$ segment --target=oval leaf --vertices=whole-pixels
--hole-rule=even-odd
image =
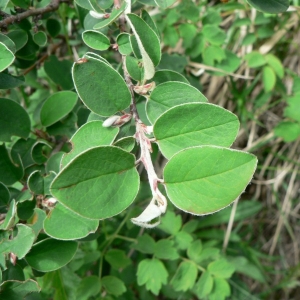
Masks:
[[[147,116],[151,123],[154,123],[158,117],[164,113],[167,110],[177,105],[194,102],[208,102],[207,98],[196,88],[188,84],[180,82],[174,82],[166,82],[157,86],[151,93],[150,97],[148,99],[146,108],[147,110]]]
[[[64,155],[61,161],[61,166],[63,167],[67,164],[74,158],[81,153],[90,148],[98,146],[109,145],[112,143],[119,131],[119,129],[115,127],[102,127],[103,121],[92,121],[85,124],[77,130],[73,136],[70,141],[72,144],[72,151]]]
[[[101,219],[111,217],[119,213],[128,207],[132,202],[136,196],[139,186],[139,176],[135,166],[135,157],[131,154],[117,147],[105,146],[107,147],[98,147],[90,149],[78,156],[67,165],[58,175],[52,184],[51,188],[53,196],[70,209],[79,214],[85,217],[93,219]]]
[[[10,142],[12,136],[17,136],[25,138],[29,136],[31,126],[29,117],[26,111],[19,104],[12,100],[4,98],[0,98],[0,141],[5,141]]]
[[[93,49],[103,51],[103,50],[107,50],[110,46],[110,40],[105,35],[100,32],[93,30],[87,30],[82,33],[82,38],[85,44],[89,47]]]
[[[46,100],[41,109],[40,115],[41,121],[43,126],[49,126],[55,123],[60,120],[64,117],[70,112],[71,112],[75,105],[76,105],[78,97],[76,93],[71,91],[62,91],[53,94]]]
[[[25,258],[28,264],[34,269],[43,272],[48,272],[56,270],[62,267],[68,263],[74,256],[76,252],[77,248],[77,242],[73,241],[63,241],[51,239],[49,238],[35,244]]]
[[[249,4],[250,4],[257,9],[268,13],[280,13],[284,12],[288,9],[289,5],[289,1],[287,0],[267,0],[269,1],[261,0],[247,0]]]
[[[218,147],[206,146],[186,149],[173,156],[164,169],[164,179],[168,197],[176,207],[184,211],[197,215],[209,214],[224,208],[237,199],[244,190],[250,181],[256,168],[257,160],[254,155],[244,152]]]
[[[75,86],[78,94],[84,103],[89,109],[98,114],[104,116],[111,116],[117,112],[125,109],[130,105],[131,95],[129,90],[125,82],[118,72],[114,70],[111,66],[97,59],[89,57],[85,63],[75,63],[73,66],[72,73]]]
[[[99,220],[93,220],[85,218],[73,212],[65,207],[58,202],[54,208],[44,221],[44,229],[47,234],[52,237],[56,239],[65,240],[70,240],[79,239],[87,236],[87,235],[96,231],[99,224]]]
[[[167,111],[159,117],[154,125],[154,135],[163,154],[166,158],[169,158],[176,153],[183,149],[194,146],[211,145],[229,147],[234,141],[238,132],[239,127],[239,123],[238,119],[235,115],[221,107],[212,104],[202,103],[191,103],[189,104],[179,105]]]
[[[1,72],[10,66],[13,62],[15,58],[13,53],[6,45],[1,42],[0,43],[0,72]]]

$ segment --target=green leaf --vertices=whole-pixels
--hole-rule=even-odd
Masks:
[[[126,63],[126,68],[131,78],[137,81],[141,81],[143,78],[143,69],[139,60],[131,56],[126,56],[125,65]]]
[[[33,39],[36,44],[41,47],[44,47],[47,43],[47,36],[44,31],[40,31],[38,32],[33,35]]]
[[[8,206],[10,198],[10,193],[7,187],[1,182],[0,183],[0,210],[1,210],[7,206]]]
[[[175,0],[154,0],[155,2],[160,8],[165,9],[172,5],[177,1]]]
[[[130,42],[130,35],[127,33],[122,33],[118,35],[117,38],[118,51],[119,51],[121,55],[129,55],[132,51],[131,45]]]
[[[187,253],[188,258],[192,260],[197,263],[198,263],[198,258],[202,251],[202,244],[201,240],[195,240],[188,246]]]
[[[148,10],[142,9],[141,12],[141,17],[150,27],[156,34],[158,38],[160,37],[160,33],[156,25],[156,24],[147,11]]]
[[[179,258],[179,256],[175,247],[174,246],[174,242],[170,240],[164,239],[160,239],[156,244],[154,254],[156,258],[160,259],[175,260]]]
[[[209,295],[209,300],[225,300],[231,293],[230,287],[228,283],[225,279],[219,278],[214,278],[213,290],[212,291]]]
[[[219,106],[206,103],[188,103],[190,104],[178,105],[168,110],[157,119],[154,125],[153,132],[162,154],[168,159],[179,151],[189,147],[205,145],[212,145],[228,147],[233,143],[237,135],[239,128],[239,122],[237,117],[229,111]]]
[[[152,259],[145,259],[141,261],[140,262],[138,266],[137,275],[137,281],[138,285],[146,285],[146,289],[152,292],[153,294],[158,295],[161,288],[163,284],[167,284],[168,273],[164,265],[160,260],[154,258]]]
[[[190,289],[194,286],[197,276],[198,272],[197,265],[192,262],[188,261],[185,261],[181,263],[176,271],[176,272],[170,283],[173,287],[175,291],[186,291]]]
[[[125,1],[119,9],[113,9],[108,18],[102,18],[104,19],[96,24],[95,24],[93,28],[98,30],[110,24],[116,20],[124,11],[127,5],[127,4]]]
[[[124,250],[114,249],[110,249],[105,255],[105,260],[115,269],[125,268],[129,265],[131,264],[131,260],[127,257],[125,252]]]
[[[60,151],[51,155],[47,162],[46,167],[46,171],[48,174],[51,170],[52,171],[57,174],[60,170],[60,165],[62,158],[65,153],[65,152]]]
[[[135,166],[135,156],[119,148],[107,146],[109,147],[95,147],[81,154],[74,159],[58,174],[51,187],[53,196],[61,202],[67,207],[77,213],[85,217],[93,219],[101,219],[111,217],[118,214],[129,206],[133,201],[137,194],[139,186],[139,176]]]
[[[37,237],[39,233],[43,228],[43,224],[45,217],[46,219],[46,215],[45,211],[38,208],[36,208],[34,209],[34,213],[33,215],[28,222],[28,226],[34,231],[36,237]]]
[[[0,42],[4,44],[12,53],[15,53],[16,51],[16,46],[15,44],[8,36],[1,33],[0,34]]]
[[[76,299],[79,300],[86,300],[91,299],[89,298],[95,296],[100,292],[101,288],[101,282],[98,276],[91,275],[93,276],[84,277],[81,281],[76,291]]]
[[[137,244],[132,244],[132,248],[137,250],[142,253],[149,254],[153,254],[155,251],[156,244],[154,239],[150,236],[147,234],[143,234],[143,235],[138,237],[137,240]]]
[[[32,193],[39,195],[49,195],[50,193],[49,188],[55,176],[56,175],[52,172],[48,175],[43,176],[40,171],[37,170],[35,171],[29,175],[27,182],[28,187]]]
[[[0,129],[1,127],[0,136],[0,141],[5,141],[10,142],[12,136],[17,136],[25,138],[29,136],[31,126],[29,117],[27,113],[24,108],[14,101],[10,99],[0,98]]]
[[[184,250],[188,248],[188,244],[189,246],[193,240],[193,237],[188,233],[184,231],[179,231],[175,236],[176,247],[179,249]]]
[[[20,281],[12,280],[6,281],[1,284],[0,287],[1,290],[0,295],[2,299],[16,300],[25,299],[26,296],[34,292],[39,292],[40,288],[35,280],[29,279],[25,281]]]
[[[145,80],[151,79],[155,73],[155,67],[159,64],[161,57],[160,42],[158,37],[151,27],[141,18],[134,14],[127,14],[126,17],[129,23],[136,38],[142,57],[144,65],[144,72]]]
[[[275,14],[284,12],[288,9],[289,5],[289,1],[287,0],[270,0],[266,1],[258,0],[247,0],[247,2],[257,9],[267,13],[273,13]]]
[[[167,211],[167,212],[162,219],[162,221],[158,228],[159,228],[167,233],[174,235],[179,232],[180,229],[182,225],[181,215],[175,215],[175,213],[171,211]]]
[[[188,80],[182,75],[180,73],[170,70],[158,70],[155,74],[152,80],[158,85],[168,81],[174,81],[181,82],[189,84]]]
[[[266,60],[269,65],[274,71],[279,78],[282,79],[284,76],[284,68],[281,62],[277,57],[272,54],[267,54],[265,57]]]
[[[296,140],[300,135],[300,124],[298,123],[291,122],[287,121],[283,122],[281,122],[275,127],[274,132],[276,136],[282,137],[285,142],[291,142]]]
[[[52,125],[66,116],[70,113],[76,104],[78,97],[76,93],[71,91],[62,91],[53,94],[45,101],[41,109],[40,116],[41,122],[43,126],[48,126]]]
[[[244,58],[247,62],[248,66],[251,68],[255,68],[260,67],[266,64],[266,60],[265,56],[264,56],[257,51],[252,51],[251,53],[247,54]]]
[[[266,93],[270,91],[272,91],[275,86],[276,82],[276,75],[274,71],[271,67],[267,66],[266,66],[263,68],[262,79],[264,85],[264,89]]]
[[[222,259],[214,261],[208,265],[207,270],[208,271],[213,275],[218,278],[228,279],[231,277],[235,270],[233,264],[229,263],[226,259],[222,258]]]
[[[127,86],[120,74],[107,64],[97,59],[89,57],[85,63],[74,63],[72,71],[74,83],[78,94],[86,106],[92,111],[103,116],[111,116],[117,112],[125,109],[130,105],[131,95]],[[111,88],[112,81],[114,84],[114,89]]]
[[[85,124],[77,130],[70,140],[70,142],[72,145],[72,150],[64,155],[61,161],[61,166],[64,167],[72,160],[81,153],[93,147],[100,146],[109,145],[113,142],[119,131],[119,129],[115,127],[102,127],[103,121],[92,121]]]
[[[202,29],[202,33],[204,37],[207,41],[213,45],[220,46],[225,42],[226,36],[225,32],[215,25],[207,24],[208,25],[204,25]]]
[[[120,139],[113,144],[113,145],[129,152],[131,152],[133,149],[135,145],[135,139],[132,137],[127,137]]]
[[[36,164],[42,164],[46,162],[48,158],[48,155],[50,155],[50,152],[52,148],[50,143],[45,140],[38,140],[32,147],[31,151],[31,155],[33,160]]]
[[[12,252],[13,253],[19,258],[17,259],[21,259],[28,253],[32,246],[35,239],[35,235],[33,230],[29,227],[23,224],[17,224],[16,226],[18,230],[17,236],[12,239],[6,240],[2,240],[0,244],[0,252],[2,255],[7,254]]]
[[[68,209],[59,203],[58,202],[48,215],[44,222],[44,229],[45,233],[52,237],[56,239],[63,240],[71,240],[83,238],[90,234],[90,233],[94,233],[97,229],[99,224],[99,220],[93,220],[85,218],[79,215]],[[63,223],[63,226],[60,225]]]
[[[104,288],[106,289],[107,293],[111,294],[117,297],[123,294],[127,290],[125,285],[123,284],[125,283],[118,278],[114,276],[105,276],[101,278],[101,282]]]
[[[48,31],[51,37],[55,37],[60,33],[61,29],[61,24],[57,19],[49,18],[48,17],[46,24],[47,31]]]
[[[219,258],[220,250],[219,248],[211,247],[206,247],[208,248],[204,248],[197,259],[198,263],[205,261],[209,259],[215,259]]]
[[[23,76],[13,76],[7,73],[0,72],[0,89],[9,89],[17,87],[23,85],[25,81],[25,77]]]
[[[284,110],[284,116],[295,120],[299,122],[300,122],[300,94],[295,94],[297,95],[288,98],[287,101],[288,105]]]
[[[7,150],[4,145],[0,145],[0,171],[1,169],[0,176],[0,181],[5,184],[7,185],[11,185],[20,180],[23,176],[24,172],[22,166],[19,164],[21,163],[19,159],[18,158],[17,164],[11,161],[10,157]]]
[[[14,226],[15,222],[16,214],[17,209],[15,200],[13,199],[10,203],[10,205],[5,217],[4,222],[0,224],[0,229],[5,230],[9,229]]]
[[[165,167],[164,172],[164,180],[168,197],[179,209],[197,215],[209,214],[219,210],[227,206],[240,196],[251,179],[256,168],[257,160],[254,155],[244,152],[219,147],[209,146],[203,146],[201,147],[189,148],[178,153],[172,157]]]
[[[110,46],[110,41],[107,36],[100,32],[95,30],[87,30],[82,33],[82,38],[85,44],[89,47],[93,49],[103,51],[103,50],[107,50]]]
[[[210,273],[205,271],[206,272],[203,272],[200,278],[196,283],[193,290],[198,297],[200,299],[201,299],[207,296],[212,291],[213,285],[213,278]]]
[[[51,239],[45,239],[35,244],[25,258],[28,264],[34,269],[43,272],[48,272],[56,270],[62,267],[72,260],[77,250],[77,242],[73,241],[63,241]]]
[[[169,109],[177,105],[194,102],[206,102],[208,101],[204,95],[197,89],[188,84],[180,82],[174,82],[166,82],[159,85],[152,91],[148,99],[146,108],[147,112],[148,119],[153,123],[165,112]]]
[[[14,54],[13,53],[4,43],[0,42],[0,72],[1,72],[10,66],[13,62],[15,58]]]
[[[21,29],[17,29],[8,32],[7,35],[14,43],[17,51],[24,47],[26,44],[28,40],[28,35],[26,31]]]
[[[71,74],[72,62],[68,60],[58,60],[58,59],[55,55],[51,55],[45,62],[44,65],[44,69],[46,73],[54,83],[62,87],[63,90],[69,90],[74,88],[74,87]]]

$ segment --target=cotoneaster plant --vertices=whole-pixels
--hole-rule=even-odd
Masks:
[[[130,13],[130,4],[125,2],[121,4],[116,3],[110,14],[105,14],[94,4],[89,16],[95,20],[94,30],[85,30],[81,36],[88,47],[98,50],[104,50],[110,47],[110,40],[100,31],[107,26],[115,26],[114,22],[120,22],[120,32],[116,37],[113,47],[121,54],[121,62],[117,70],[102,56],[96,53],[88,52],[73,65],[72,75],[77,94],[83,102],[93,113],[93,120],[80,127],[71,139],[72,151],[62,156],[61,169],[51,184],[50,193],[59,202],[46,220],[45,231],[55,237],[55,233],[48,230],[63,211],[65,219],[74,218],[74,214],[83,220],[78,227],[88,228],[87,224],[93,224],[96,230],[98,220],[112,217],[120,213],[132,204],[139,190],[140,178],[137,168],[141,165],[146,169],[152,194],[152,200],[140,215],[130,220],[137,225],[149,228],[157,226],[160,222],[160,217],[166,212],[168,199],[179,209],[194,215],[204,215],[213,213],[229,205],[240,196],[250,181],[257,165],[257,160],[254,155],[229,148],[236,138],[239,128],[239,122],[236,116],[224,108],[211,104],[199,90],[190,85],[186,78],[175,72],[168,70],[155,70],[161,59],[160,37],[156,26],[147,11],[143,10],[140,15]],[[162,178],[157,176],[151,157],[153,143],[157,144],[160,152],[167,159]],[[137,103],[143,103],[143,98],[147,102],[142,108],[148,120],[143,120],[137,108]],[[135,145],[138,147],[137,155],[130,153]]]

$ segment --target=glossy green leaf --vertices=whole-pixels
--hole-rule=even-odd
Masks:
[[[126,16],[135,36],[142,56],[144,67],[144,76],[145,80],[151,79],[155,73],[155,66],[157,66],[160,61],[161,57],[160,42],[158,37],[149,25],[141,18],[134,14],[127,14]]]
[[[139,176],[135,167],[135,157],[131,154],[119,148],[108,146],[106,147],[98,147],[90,149],[73,159],[58,175],[52,184],[51,188],[53,196],[73,211],[88,218],[95,219],[99,219],[111,217],[119,213],[128,207],[133,201],[137,194],[139,186]]]
[[[148,99],[146,108],[147,112],[148,119],[154,124],[157,118],[169,109],[177,105],[194,102],[206,102],[208,101],[204,95],[197,89],[188,84],[180,82],[174,82],[170,81],[158,85],[151,93]]]
[[[57,203],[51,212],[44,221],[44,229],[45,233],[52,237],[56,239],[63,240],[70,240],[83,238],[91,233],[94,233],[97,229],[99,224],[99,220],[93,220],[85,218],[79,215],[68,209],[61,204]]]
[[[68,60],[58,60],[57,56],[53,55],[52,55],[45,61],[44,65],[44,69],[46,73],[54,83],[62,87],[63,90],[69,90],[74,88],[74,87],[71,74],[72,62]]]
[[[185,231],[178,231],[175,236],[175,240],[176,248],[182,250],[186,250],[191,243],[192,243],[193,239],[192,235],[188,233]]]
[[[90,110],[100,115],[107,116],[111,116],[117,112],[125,109],[130,105],[131,95],[127,85],[117,71],[107,64],[96,59],[90,57],[86,63],[75,63],[72,70],[73,78],[77,92],[84,103]],[[112,81],[114,84],[114,89],[111,88]]]
[[[124,250],[114,249],[110,249],[105,255],[105,259],[113,268],[117,270],[121,268],[125,268],[132,263],[131,262],[131,261],[127,256]]]
[[[116,20],[124,11],[128,3],[124,2],[119,9],[113,9],[108,18],[104,18],[99,22],[95,25],[94,26],[93,28],[98,30],[110,24]]]
[[[64,155],[61,161],[61,166],[64,167],[73,159],[81,153],[85,151],[90,148],[98,146],[109,145],[113,142],[119,131],[119,129],[115,127],[102,127],[103,121],[92,121],[85,124],[77,130],[70,140],[72,146],[72,150]]]
[[[77,102],[78,97],[76,93],[71,91],[62,91],[53,94],[45,101],[41,109],[40,116],[41,122],[43,126],[48,126],[52,125],[63,118],[68,115],[68,113],[72,111]]]
[[[41,47],[44,47],[47,43],[47,36],[44,31],[40,31],[38,32],[33,35],[33,39],[36,44]]]
[[[6,281],[1,284],[0,287],[1,290],[0,295],[2,299],[7,299],[14,300],[25,299],[26,296],[34,292],[38,292],[40,291],[40,287],[38,286],[37,282],[31,279],[29,279],[25,281],[20,281],[12,280]]]
[[[164,180],[168,196],[172,203],[180,209],[195,215],[200,215],[212,213],[221,209],[227,206],[240,196],[250,181],[256,168],[257,161],[256,157],[248,153],[230,149],[212,146],[203,146],[201,147],[189,148],[178,153],[172,157],[165,167],[164,172]]]
[[[15,44],[8,36],[1,33],[0,34],[0,42],[4,44],[12,53],[15,53],[16,51],[16,46]]]
[[[239,122],[237,117],[229,111],[219,106],[205,103],[188,103],[190,104],[178,105],[168,110],[158,118],[154,125],[154,129],[153,132],[162,154],[167,158],[169,158],[176,153],[181,150],[189,147],[205,145],[213,145],[229,147],[234,141],[237,135],[239,128]]]
[[[179,258],[178,252],[174,246],[174,242],[170,240],[164,239],[160,239],[156,244],[155,249],[154,256],[159,259],[175,260]]]
[[[17,51],[24,47],[26,44],[28,40],[28,35],[26,31],[21,29],[16,29],[18,30],[12,30],[7,33],[7,35],[14,43],[16,47],[16,51]]]
[[[13,162],[12,162],[7,150],[4,144],[0,146],[0,171],[1,169],[0,176],[0,181],[5,184],[7,185],[11,185],[20,180],[23,176],[24,173],[19,157],[17,161]]]
[[[197,276],[198,272],[197,265],[194,263],[190,261],[185,261],[181,263],[176,271],[176,272],[171,281],[171,285],[172,285],[175,291],[186,291],[190,289],[194,286]]]
[[[214,281],[213,288],[210,294],[209,295],[209,300],[224,300],[229,296],[231,295],[230,285],[228,283],[225,279],[219,278],[214,278]]]
[[[168,273],[164,265],[160,260],[154,258],[152,259],[145,259],[141,261],[140,262],[138,266],[137,275],[137,281],[138,285],[146,285],[146,289],[150,291],[155,295],[158,295],[162,285],[167,283]]]
[[[118,35],[117,38],[118,51],[123,55],[129,55],[132,51],[130,40],[130,35],[126,33],[122,33]]]
[[[188,80],[182,75],[180,73],[170,70],[158,70],[155,74],[152,80],[158,85],[164,83],[164,82],[173,81],[181,82],[189,84]]]
[[[260,0],[247,0],[247,2],[257,9],[267,13],[273,13],[275,14],[284,12],[288,9],[289,5],[289,1],[287,0],[270,0],[266,1]]]
[[[89,47],[93,49],[103,51],[103,50],[107,50],[110,46],[110,41],[107,36],[100,32],[95,30],[87,30],[82,33],[82,38],[85,44]]]
[[[220,278],[227,279],[231,277],[235,270],[234,266],[225,259],[221,259],[213,262],[208,265],[207,270],[208,271],[213,275],[218,278]]]
[[[0,244],[0,253],[3,254],[7,254],[11,252],[15,254],[18,258],[19,259],[21,259],[28,253],[32,246],[35,239],[35,235],[33,230],[29,227],[23,224],[17,224],[17,227],[18,231],[17,236],[11,239],[7,240],[3,240]]]
[[[10,66],[13,62],[15,58],[14,54],[13,53],[6,45],[1,42],[0,43],[0,72],[1,72]]]
[[[10,142],[12,136],[17,136],[25,138],[29,136],[31,126],[29,117],[25,109],[16,102],[10,99],[0,98],[0,141],[5,141]]]
[[[202,251],[202,247],[203,248],[201,240],[196,240],[193,242],[188,246],[187,253],[188,258],[189,258],[193,261],[197,263],[198,263],[198,258]]]
[[[123,281],[122,281],[118,278],[114,276],[105,276],[101,278],[101,283],[105,289],[107,293],[111,294],[118,297],[119,296],[123,294],[127,289]]]
[[[91,275],[93,276],[84,277],[81,281],[77,289],[76,294],[76,300],[87,300],[91,298],[89,297],[95,296],[99,293],[101,289],[101,285],[100,278],[97,276]]]
[[[68,263],[74,256],[77,250],[77,243],[74,241],[64,241],[56,240],[49,238],[50,239],[45,239],[35,244],[25,258],[28,264],[34,269],[43,272],[48,272],[56,270],[62,267]]]
[[[159,228],[169,234],[174,235],[179,232],[180,229],[182,225],[182,220],[180,215],[175,215],[175,213],[171,211],[167,211],[167,212],[162,219],[161,223],[158,228]]]
[[[271,67],[267,66],[266,66],[263,68],[262,79],[264,85],[264,89],[266,93],[271,91],[274,89],[276,82],[276,75],[274,71]]]
[[[16,213],[17,209],[15,200],[12,200],[10,203],[10,205],[5,217],[4,221],[0,225],[0,229],[6,230],[12,228],[14,226],[16,217]]]
[[[7,73],[1,72],[0,75],[0,89],[9,89],[17,87],[23,85],[25,81],[25,77],[23,76],[13,76]]]
[[[149,235],[147,233],[140,236],[137,239],[137,245],[136,243],[132,244],[132,248],[137,250],[142,253],[149,254],[153,254],[155,250],[156,244],[155,240]]]
[[[196,283],[193,290],[195,292],[199,299],[201,299],[208,295],[212,291],[213,287],[213,278],[210,273],[205,271],[206,272],[203,272],[200,278]]]

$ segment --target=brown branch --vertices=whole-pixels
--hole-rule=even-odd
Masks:
[[[20,13],[16,15],[12,15],[8,17],[6,17],[1,21],[0,22],[0,29],[5,29],[9,26],[8,25],[15,23],[13,22],[20,22],[20,21],[29,17],[34,16],[40,15],[53,11],[57,10],[61,1],[59,0],[52,0],[50,4],[47,6],[42,8],[30,9],[24,12]]]

